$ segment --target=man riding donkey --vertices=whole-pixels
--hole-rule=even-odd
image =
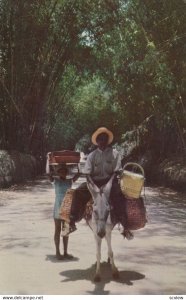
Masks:
[[[90,176],[93,181],[99,188],[104,185],[109,181],[113,174],[115,174],[111,189],[110,196],[111,216],[114,220],[114,222],[122,224],[123,228],[122,234],[125,238],[129,240],[133,238],[133,234],[127,229],[126,217],[125,206],[125,199],[121,191],[120,186],[118,180],[118,176],[122,170],[121,159],[119,152],[115,149],[110,146],[112,142],[114,137],[112,132],[105,127],[101,127],[94,132],[92,136],[92,143],[97,146],[96,150],[95,150],[88,155],[83,172],[85,174]],[[71,218],[71,226],[74,227],[77,220],[77,214],[79,207],[85,207],[87,202],[90,200],[91,196],[85,183],[81,187],[76,190],[75,196],[72,202],[71,213],[70,220]]]

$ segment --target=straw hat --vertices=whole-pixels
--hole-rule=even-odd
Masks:
[[[99,134],[100,135],[102,133],[106,133],[108,136],[108,145],[112,143],[113,139],[113,133],[105,127],[101,127],[99,128],[93,133],[92,138],[92,143],[95,145],[97,145],[97,141],[96,140]]]

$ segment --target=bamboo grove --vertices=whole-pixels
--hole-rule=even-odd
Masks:
[[[119,140],[124,132],[139,125],[147,116],[154,115],[157,121],[160,131],[168,136],[167,140],[175,139],[176,143],[172,145],[174,150],[185,151],[186,119],[186,0],[27,0],[0,0],[0,149],[12,149],[41,156],[49,149],[59,147],[73,148],[75,144],[83,135],[91,133],[97,126],[104,125],[112,129]],[[162,144],[164,139],[162,134]]]

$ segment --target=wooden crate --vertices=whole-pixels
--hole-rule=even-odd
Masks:
[[[49,164],[58,164],[75,163],[79,163],[80,159],[80,152],[72,151],[68,150],[65,150],[61,151],[54,151],[50,153],[49,158]]]

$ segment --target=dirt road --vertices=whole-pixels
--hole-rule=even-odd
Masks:
[[[116,281],[112,279],[109,266],[106,262],[107,258],[107,247],[104,239],[102,246],[102,281],[96,284],[92,281],[95,268],[95,245],[92,233],[83,220],[78,225],[78,230],[71,234],[69,242],[69,251],[76,258],[72,261],[56,261],[54,254],[53,232],[54,228],[52,216],[54,193],[52,185],[45,179],[39,179],[33,183],[13,188],[7,191],[0,191],[0,241],[0,294],[31,295],[83,295],[87,294],[136,295],[161,295],[186,295],[186,259],[185,255],[186,243],[186,221],[185,217],[186,203],[186,195],[181,195],[168,189],[146,188],[146,200],[149,222],[145,228],[134,232],[136,238],[131,241],[124,240],[116,227],[113,231],[112,241],[115,261],[120,273],[120,279]]]

